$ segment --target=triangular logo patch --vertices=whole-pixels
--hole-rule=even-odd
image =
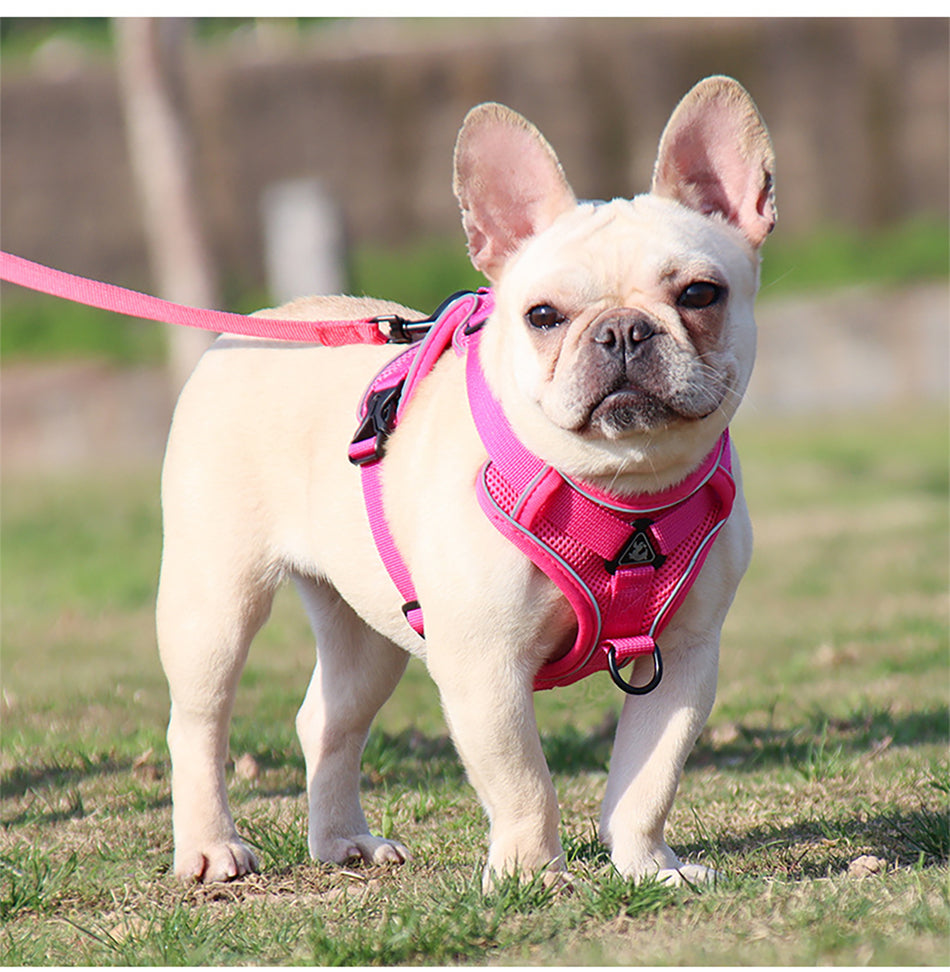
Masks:
[[[658,552],[648,531],[653,522],[648,519],[641,519],[634,523],[634,531],[618,554],[613,560],[606,562],[606,568],[611,573],[622,567],[634,567],[651,566],[657,569],[665,561],[666,557]]]
[[[620,556],[617,566],[637,565],[649,565],[653,563],[656,557],[656,553],[647,534],[643,531],[637,531],[632,536]]]

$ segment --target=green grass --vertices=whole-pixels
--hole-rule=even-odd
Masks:
[[[901,286],[923,281],[946,279],[950,262],[948,225],[942,221],[919,219],[869,234],[831,226],[804,238],[785,240],[779,237],[767,242],[760,299],[767,300],[789,293],[803,294],[836,286],[859,284]],[[120,364],[162,361],[165,350],[163,328],[151,323],[136,321],[51,298],[35,296],[13,287],[5,287],[0,342],[0,356],[4,361],[56,359],[74,356],[105,358]],[[358,246],[351,256],[349,290],[353,293],[387,298],[427,312],[432,311],[452,292],[484,286],[485,280],[470,266],[460,228],[451,238],[424,241],[398,248]],[[266,294],[234,292],[226,309],[247,313],[271,303]]]
[[[761,295],[763,299],[786,293],[801,295],[818,290],[845,285],[870,284],[877,286],[898,286],[925,280],[946,280],[950,266],[950,231],[946,222],[938,219],[920,217],[899,224],[869,232],[841,226],[827,226],[802,237],[786,239],[779,233],[765,245]]]
[[[27,62],[43,44],[52,39],[69,41],[81,49],[86,57],[96,56],[104,60],[113,55],[114,37],[111,18],[97,17],[54,17],[50,18],[4,17],[0,25],[0,55],[14,64]],[[260,22],[261,18],[234,17],[192,17],[193,34],[203,43],[226,41],[234,34],[253,27]],[[275,18],[288,29],[303,33],[310,33],[339,19],[324,17]]]
[[[667,836],[682,855],[714,865],[724,880],[702,892],[628,883],[612,870],[595,825],[619,698],[607,679],[594,678],[535,698],[543,741],[562,805],[562,835],[575,882],[573,894],[553,893],[536,882],[507,882],[491,897],[480,892],[487,823],[447,737],[435,692],[422,666],[414,662],[371,734],[363,762],[363,798],[372,827],[406,842],[414,859],[400,869],[320,866],[307,860],[303,764],[292,726],[313,662],[307,623],[290,591],[281,593],[271,622],[254,646],[238,697],[231,740],[232,755],[253,754],[262,771],[254,782],[229,777],[234,816],[259,853],[264,872],[236,884],[185,888],[172,879],[168,757],[163,738],[168,700],[153,644],[152,601],[160,544],[156,470],[107,479],[6,478],[2,495],[2,736],[0,752],[0,952],[3,964],[292,964],[945,965],[950,957],[947,588],[947,417],[936,410],[812,422],[749,420],[735,426],[757,538],[755,559],[726,625],[717,706],[687,765]],[[864,854],[886,861],[884,873],[860,879],[848,875],[848,864]]]

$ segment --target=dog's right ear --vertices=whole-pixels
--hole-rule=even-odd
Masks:
[[[487,103],[473,108],[466,116],[455,146],[453,189],[460,205],[471,261],[491,282],[496,282],[506,263],[525,241],[549,226],[560,214],[576,205],[576,200],[553,150],[538,130],[519,114],[501,104]]]
[[[653,177],[653,193],[672,199],[707,215],[716,214],[740,229],[754,247],[759,248],[775,225],[777,214],[774,191],[774,153],[767,130],[752,99],[736,80],[722,76],[714,76],[699,82],[684,97],[673,113],[662,135]]]

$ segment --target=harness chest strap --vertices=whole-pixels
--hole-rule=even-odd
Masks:
[[[704,462],[686,481],[662,493],[622,498],[569,480],[524,447],[514,434],[483,376],[478,353],[479,328],[492,310],[491,294],[483,291],[450,303],[421,344],[412,347],[384,368],[371,385],[361,405],[362,424],[350,448],[351,460],[361,465],[366,508],[380,554],[403,599],[407,621],[421,636],[424,632],[423,616],[408,569],[396,547],[383,514],[379,463],[385,441],[417,384],[452,341],[457,353],[466,355],[466,381],[473,418],[490,458],[480,472],[476,489],[479,505],[494,525],[559,586],[574,610],[578,622],[575,642],[565,656],[542,667],[534,683],[537,689],[566,685],[597,671],[609,669],[616,682],[628,691],[637,691],[620,677],[617,669],[640,655],[654,653],[655,675],[648,688],[655,687],[661,672],[656,639],[688,592],[732,506],[735,493],[728,432],[724,433]]]
[[[656,639],[685,597],[703,565],[713,541],[731,511],[735,495],[728,432],[724,433],[699,468],[681,483],[661,493],[622,497],[572,481],[528,451],[518,440],[485,381],[476,349],[471,347],[467,359],[467,384],[475,423],[491,458],[480,474],[476,496],[490,521],[557,584],[573,607],[579,625],[574,644],[565,656],[543,667],[535,680],[536,689],[570,684],[594,672],[621,666],[638,656],[657,652]]]

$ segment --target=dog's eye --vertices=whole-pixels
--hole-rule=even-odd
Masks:
[[[717,284],[706,281],[697,281],[687,286],[680,294],[677,301],[679,306],[690,309],[701,309],[709,307],[721,300],[725,292],[725,288]]]
[[[528,310],[525,316],[528,323],[531,327],[542,330],[547,330],[556,327],[566,320],[565,316],[556,308],[548,304],[540,304],[532,307]]]

